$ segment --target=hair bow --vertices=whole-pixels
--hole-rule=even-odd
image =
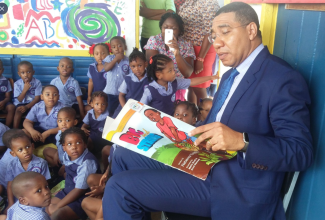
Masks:
[[[90,46],[89,49],[89,54],[92,55],[94,54],[94,50],[95,44],[92,44],[91,48]]]
[[[152,57],[151,55],[149,62],[149,64],[152,64],[153,60],[152,61]]]

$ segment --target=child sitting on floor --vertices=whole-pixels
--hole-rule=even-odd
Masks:
[[[15,106],[11,103],[12,95],[12,89],[10,81],[5,77],[2,75],[4,71],[3,64],[1,60],[0,61],[0,113],[4,113],[7,114],[6,119],[6,124],[9,128],[13,122],[15,110]]]
[[[91,109],[90,102],[92,93],[98,91],[103,91],[106,85],[106,81],[107,73],[104,69],[104,59],[110,54],[109,52],[109,48],[108,44],[104,43],[97,43],[97,44],[89,48],[89,53],[94,56],[95,60],[96,61],[89,66],[87,75],[89,79],[88,86],[88,96],[87,101],[88,105],[86,106],[85,107],[85,111],[89,111]]]
[[[81,129],[76,127],[71,127],[63,132],[61,136],[60,142],[62,145],[65,152],[63,158],[63,163],[65,166],[66,175],[65,188],[54,197],[47,211],[52,220],[76,220],[81,218],[83,219],[88,217],[81,207],[81,203],[84,198],[88,188],[89,188],[86,181],[89,175],[93,173],[100,173],[99,165],[94,155],[89,152],[87,148],[87,137]]]
[[[102,147],[108,146],[112,143],[102,138],[102,134],[106,119],[109,113],[108,114],[107,101],[107,96],[108,95],[103,92],[99,91],[93,93],[91,98],[91,102],[90,102],[93,109],[89,110],[87,114],[83,120],[84,123],[81,128],[89,137],[88,142],[88,147],[91,151],[95,152],[99,152],[104,148]]]
[[[64,57],[59,61],[59,65],[57,69],[60,74],[61,75],[57,77],[52,80],[50,84],[55,86],[58,88],[60,96],[59,101],[65,106],[74,108],[76,110],[77,114],[80,114],[81,119],[85,117],[84,107],[82,98],[82,94],[78,81],[71,77],[71,73],[74,71],[73,66],[73,62],[70,58],[66,57]]]
[[[143,95],[140,101],[145,104],[157,109],[167,114],[173,115],[174,104],[176,96],[176,91],[182,89],[186,89],[190,86],[194,86],[202,83],[207,81],[216,79],[219,76],[209,76],[199,77],[191,79],[176,79],[173,60],[165,55],[161,54],[158,54],[150,58],[148,67],[147,68],[147,72],[148,78],[151,82],[147,88],[145,88]]]
[[[174,117],[186,123],[194,126],[196,123],[198,114],[198,110],[195,104],[188,101],[183,101],[177,100],[176,103],[173,117]]]
[[[197,127],[203,125],[204,122],[211,109],[213,104],[213,100],[209,98],[205,98],[205,99],[200,100],[199,109],[198,121],[195,126]]]
[[[18,64],[18,74],[21,78],[14,83],[14,104],[16,108],[14,119],[13,128],[19,128],[22,116],[22,115],[27,114],[30,109],[37,103],[39,102],[42,89],[42,85],[41,82],[33,77],[34,73],[33,66],[29,61],[23,61]]]
[[[146,61],[145,55],[136,48],[135,47],[129,57],[129,61],[130,67],[132,71],[129,75],[127,75],[122,83],[119,88],[119,102],[120,104],[116,110],[112,118],[116,118],[116,117],[124,106],[128,99],[133,99],[139,101],[140,101],[141,98],[143,94],[144,89],[149,83],[146,72],[146,68],[148,64]]]
[[[43,151],[44,158],[48,161],[50,167],[55,167],[55,166],[59,167],[59,164],[63,164],[63,157],[64,151],[62,146],[60,143],[60,139],[62,132],[63,132],[68,129],[77,125],[78,121],[76,118],[76,112],[73,108],[69,107],[64,107],[59,110],[57,120],[58,128],[60,129],[55,137],[56,141],[57,150],[53,148],[49,147],[46,147]],[[64,166],[59,169],[63,171],[59,172],[61,175],[61,177],[64,172]]]
[[[57,126],[57,115],[60,109],[64,107],[62,103],[59,102],[59,91],[54,85],[48,85],[43,88],[41,96],[42,101],[36,104],[27,115],[24,121],[23,125],[26,132],[36,142],[42,142],[45,144],[51,143],[55,144],[55,136],[58,132],[59,128]],[[37,124],[34,127],[34,123],[39,123]]]
[[[11,186],[14,178],[21,173],[28,171],[33,171],[42,174],[47,180],[51,178],[50,175],[48,165],[46,161],[34,155],[33,154],[34,146],[31,142],[29,137],[24,133],[19,132],[9,138],[8,143],[11,150],[10,153],[15,158],[8,163],[6,170],[6,174],[5,181],[8,182],[7,187],[8,203],[8,207],[11,207],[14,203],[14,197]]]
[[[127,48],[126,46],[126,42],[124,38],[119,36],[115,36],[110,40],[110,44],[113,55],[107,56],[103,61],[105,62],[104,66],[104,70],[107,71],[107,77],[106,86],[103,91],[108,95],[108,106],[109,116],[113,116],[114,112],[119,104],[119,93],[118,89],[124,79],[126,75],[128,75],[131,71],[129,67],[129,62],[128,57],[125,56],[124,53]]]
[[[51,193],[47,182],[43,175],[35,172],[25,172],[18,175],[13,179],[12,184],[12,192],[18,200],[14,205],[10,207],[7,213],[7,220],[18,220],[22,219],[31,220],[50,220],[49,215],[45,211],[45,207],[48,207],[51,202]]]

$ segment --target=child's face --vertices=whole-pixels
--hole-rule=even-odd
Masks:
[[[110,42],[111,48],[112,51],[114,55],[119,54],[123,54],[124,56],[124,52],[126,49],[126,45],[121,41],[117,39],[115,39]]]
[[[147,62],[142,60],[143,59],[138,58],[137,57],[135,61],[134,59],[131,63],[130,61],[130,67],[132,71],[139,79],[143,78],[144,74],[145,74],[145,70],[148,64]]]
[[[20,65],[18,69],[18,74],[25,83],[27,82],[31,82],[32,79],[35,71],[34,72],[33,68],[28,65]]]
[[[99,114],[99,115],[105,112],[106,109],[108,104],[106,99],[103,97],[96,97],[92,100],[91,105],[92,109],[93,108],[95,113]]]
[[[67,129],[68,129],[77,125],[78,121],[77,119],[67,112],[61,111],[58,115],[57,123],[60,130],[63,132]]]
[[[71,162],[72,161],[80,157],[86,148],[87,147],[82,138],[79,134],[69,134],[65,136],[65,139],[63,144],[63,148],[67,153],[70,158]]]
[[[212,101],[203,101],[205,102],[201,102],[199,105],[199,115],[198,120],[203,121],[205,120],[209,112],[212,107]]]
[[[109,54],[109,53],[105,47],[101,45],[99,45],[95,47],[94,53],[94,57],[96,61],[98,64],[102,64],[102,62]]]
[[[174,69],[174,65],[173,61],[171,61],[167,63],[165,68],[162,71],[156,72],[156,77],[157,75],[158,80],[162,80],[167,82],[171,82],[175,80],[176,76]]]
[[[61,59],[59,63],[59,67],[58,65],[57,69],[60,74],[60,76],[67,77],[69,77],[74,70],[73,67],[73,62],[72,64],[71,60],[65,59]]]
[[[161,120],[160,112],[155,112],[151,110],[147,110],[146,112],[145,110],[145,116],[149,118],[149,120],[150,120],[154,122],[159,122],[157,121]]]
[[[193,125],[196,123],[196,118],[194,117],[192,112],[188,109],[186,105],[185,105],[182,104],[177,106],[174,113],[174,117],[188,124]]]
[[[50,205],[51,201],[51,193],[47,182],[44,176],[38,176],[34,179],[32,180],[28,180],[31,182],[29,188],[28,186],[28,190],[25,191],[23,196],[19,198],[18,198],[21,204],[36,207],[46,207]]]
[[[11,150],[10,154],[15,157],[17,157],[19,158],[20,162],[25,163],[29,162],[33,159],[32,158],[34,146],[31,142],[27,137],[21,137],[23,138],[18,138],[13,140],[11,144]]]
[[[41,98],[44,102],[47,108],[48,107],[52,107],[56,105],[59,99],[59,93],[57,89],[53,87],[46,87],[41,95]]]

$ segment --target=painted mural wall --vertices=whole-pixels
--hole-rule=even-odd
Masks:
[[[131,48],[135,46],[135,0],[9,0],[0,0],[10,6],[6,15],[0,15],[0,48],[17,48],[26,49],[26,54],[28,54],[28,49],[38,50],[47,49],[53,49],[53,55],[59,54],[58,51],[62,50],[87,51],[89,47],[93,44],[109,41],[114,36],[122,36],[126,38],[128,46]]]

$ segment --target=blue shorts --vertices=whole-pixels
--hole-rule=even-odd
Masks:
[[[86,196],[83,196],[77,200],[72,202],[67,205],[69,207],[75,212],[78,217],[82,219],[86,219],[87,218],[87,214],[84,211],[81,206],[81,204],[83,200]],[[56,197],[62,200],[62,199],[69,193],[64,190],[66,189],[64,189],[58,193],[55,197]]]

